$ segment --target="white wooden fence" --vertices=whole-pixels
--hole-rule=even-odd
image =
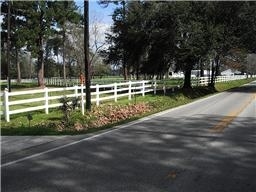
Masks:
[[[1,108],[0,115],[4,115],[6,121],[10,122],[10,115],[39,110],[44,110],[47,115],[50,108],[54,108],[58,107],[62,105],[59,101],[60,98],[64,96],[71,97],[81,97],[81,103],[85,103],[84,97],[85,97],[85,86],[72,86],[74,87],[56,88],[48,88],[33,90],[13,92],[8,92],[7,88],[4,92],[1,92],[0,96],[2,99],[0,103]],[[130,100],[133,95],[140,94],[144,96],[146,92],[152,92],[156,93],[157,86],[155,81],[131,81],[123,83],[116,83],[104,85],[95,85],[91,86],[92,101],[99,105],[101,101],[108,100],[112,100],[117,101],[118,98],[126,96]],[[240,79],[244,79],[247,77],[244,75],[239,75],[237,76],[220,76],[216,77],[215,82],[223,82]],[[202,77],[193,79],[193,85],[207,85],[210,81],[209,77]],[[30,95],[32,98],[24,99],[13,99],[13,97],[17,97],[20,95]],[[81,105],[81,110],[84,115],[84,105]],[[165,93],[165,85],[163,88]],[[39,101],[42,104],[38,104]],[[256,75],[251,77],[256,77]]]
[[[74,86],[80,84],[80,79],[78,78],[67,78],[65,81],[64,78],[56,77],[52,77],[50,78],[44,78],[44,82],[45,86],[56,86],[69,87]],[[108,84],[116,82],[120,83],[123,82],[128,82],[128,80],[124,80],[120,78],[103,78],[101,79],[91,79],[91,83],[92,85],[101,84]],[[24,83],[32,83],[37,84],[38,82],[36,78],[32,79],[21,79],[21,82]],[[12,78],[11,83],[17,83],[17,80]],[[7,80],[0,80],[1,83],[7,83]]]
[[[215,80],[216,84],[218,82],[226,82],[234,80],[245,79],[248,77],[245,75],[234,75],[232,76],[216,76]],[[211,78],[207,76],[208,77],[203,77],[197,78],[197,79],[196,83],[193,84],[200,85],[208,85],[208,83],[210,83]],[[255,77],[256,77],[256,76],[252,76]]]
[[[24,91],[10,92],[6,89],[2,94],[3,102],[0,103],[4,110],[0,113],[4,116],[6,121],[9,122],[10,120],[10,115],[15,114],[33,111],[40,110],[44,110],[47,115],[50,108],[54,108],[58,107],[62,105],[59,101],[59,99],[65,96],[68,97],[81,97],[81,110],[84,115],[85,91],[85,86],[81,85],[81,86],[68,87],[62,88],[48,88],[33,90]],[[124,83],[116,83],[105,85],[99,85],[91,86],[91,90],[93,90],[91,93],[92,98],[91,101],[96,103],[96,105],[99,105],[101,101],[108,100],[113,100],[116,102],[118,98],[127,96],[130,101],[133,95],[140,94],[143,96],[148,92],[152,92],[156,93],[156,83],[152,81],[138,81],[132,82],[131,81]],[[11,98],[15,96],[26,95],[30,95],[35,93],[32,98],[18,100],[16,99]],[[16,110],[14,106],[10,110],[11,106],[13,106],[24,105],[29,105]],[[34,102],[41,102],[44,104],[39,105]],[[64,92],[69,93],[67,94],[63,94]]]
[[[48,86],[58,86],[69,87],[77,85],[81,82],[80,81],[78,78],[67,78],[65,83],[64,78],[55,77],[51,77],[53,78],[44,78],[45,85]],[[116,82],[120,83],[127,82],[129,81],[127,81],[116,78],[109,78],[105,79],[92,79],[91,83],[92,85],[101,84],[108,84]],[[215,78],[215,82],[225,82],[239,79],[243,79],[247,78],[246,75],[234,75],[232,76],[218,76]],[[206,76],[207,77],[198,77],[192,78],[192,83],[194,86],[201,85],[208,85],[208,84],[210,81],[210,77]],[[21,82],[24,83],[37,83],[37,79],[22,79]],[[7,83],[7,80],[0,80],[1,83]],[[14,79],[11,80],[12,83],[16,83],[18,81]],[[256,75],[252,75],[254,76],[248,76],[251,77],[256,77]]]

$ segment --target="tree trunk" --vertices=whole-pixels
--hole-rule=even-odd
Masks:
[[[200,77],[204,77],[204,69],[202,60],[200,58],[199,63],[200,61]]]
[[[124,61],[123,66],[123,72],[124,80],[127,80],[128,78],[128,71],[127,73],[128,69],[127,71],[127,66],[124,60],[123,63]]]
[[[11,15],[11,1],[9,1],[8,4],[8,13],[7,17],[8,21],[7,32],[7,66],[8,64],[7,73],[7,81],[8,85],[7,87],[9,92],[11,92],[11,74],[10,69],[11,71],[10,67],[11,69],[10,62],[10,53],[11,49],[10,45],[11,46],[10,34],[11,32],[10,25],[11,19],[10,21]]]
[[[38,65],[37,63],[38,67],[38,72],[37,76],[38,80],[38,86],[40,87],[44,87],[44,69],[43,54],[43,50],[41,50],[39,51],[38,60]]]
[[[139,80],[139,61],[136,65],[136,79]]]
[[[63,75],[64,83],[67,87],[66,74],[66,68],[65,55],[66,57],[65,52],[65,35],[66,37],[65,32],[65,27],[63,27]]]
[[[212,60],[211,67],[210,83],[207,85],[210,87],[214,87],[215,86],[214,79],[215,73],[215,69],[214,64],[215,60]]]
[[[185,73],[184,81],[183,88],[184,89],[191,89],[192,88],[191,85],[191,76],[192,66],[194,66],[190,64],[186,64]]]
[[[37,70],[38,86],[40,87],[44,87],[44,66],[43,53],[44,55],[43,46],[43,34],[44,28],[43,24],[44,18],[44,14],[43,10],[41,10],[40,17],[40,21],[39,26],[40,30],[38,34],[37,46],[38,52],[38,60],[37,65],[38,69]]]
[[[216,65],[215,72],[215,79],[217,75],[218,77],[220,74],[220,58],[221,57],[217,56],[215,61]]]
[[[32,57],[30,53],[29,55],[29,62],[30,66],[29,79],[33,78],[32,77]]]
[[[207,86],[211,87],[215,87],[215,80],[219,66],[219,55],[216,55],[216,56],[212,62],[212,67],[211,80],[209,85]]]
[[[21,71],[20,67],[19,56],[18,50],[19,49],[15,48],[16,61],[17,71],[17,83],[21,83]]]

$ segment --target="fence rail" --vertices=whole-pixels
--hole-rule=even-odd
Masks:
[[[24,91],[10,92],[6,88],[3,93],[1,93],[3,100],[2,104],[3,110],[0,115],[4,115],[6,121],[9,122],[10,120],[10,115],[27,112],[39,110],[44,110],[47,115],[50,108],[54,108],[58,107],[62,105],[59,101],[59,99],[65,96],[68,97],[81,97],[81,110],[84,115],[85,91],[85,86],[81,85],[82,86],[77,86],[61,88],[48,88],[33,90]],[[142,80],[144,81],[140,81],[121,83],[116,83],[105,85],[95,85],[91,86],[91,94],[92,98],[91,101],[96,103],[97,106],[101,104],[99,103],[106,100],[114,100],[116,103],[118,98],[123,97],[128,97],[129,100],[131,100],[132,96],[140,93],[143,97],[147,92],[156,92],[156,83],[152,81],[146,81]],[[21,97],[19,96],[27,97],[32,96],[32,98],[25,98],[18,99],[13,97]]]

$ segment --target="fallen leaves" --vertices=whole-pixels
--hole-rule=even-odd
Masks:
[[[70,121],[67,123],[63,122],[59,123],[56,125],[56,129],[60,132],[68,130],[69,131],[73,130],[76,131],[85,131],[90,128],[98,128],[109,125],[140,115],[151,111],[152,107],[152,106],[146,103],[139,103],[135,104],[119,105],[114,104],[102,105],[98,107],[94,107],[91,112],[88,112],[84,115],[78,112],[73,112],[71,115]]]
[[[98,107],[93,110],[92,113],[96,118],[95,119],[93,122],[93,126],[95,127],[99,127],[110,124],[115,123],[122,120],[128,119],[137,115],[139,115],[150,111],[151,107],[145,103],[138,103],[140,104],[136,104],[122,105],[109,105],[101,107]]]

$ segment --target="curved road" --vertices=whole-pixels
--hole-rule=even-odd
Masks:
[[[256,81],[245,86],[226,92],[221,93],[195,102],[142,119],[96,135],[68,137],[63,139],[7,154],[2,154],[2,166],[1,171],[3,192],[135,192],[215,192],[256,192]]]

